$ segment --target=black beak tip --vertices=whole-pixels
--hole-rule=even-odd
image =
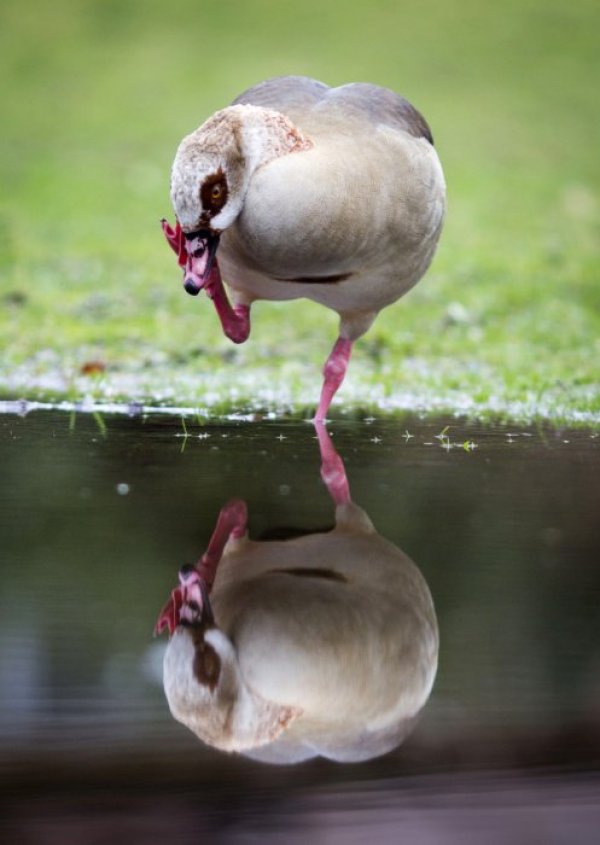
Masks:
[[[200,288],[197,284],[191,277],[187,277],[184,281],[184,288],[189,295],[196,296],[200,293]]]

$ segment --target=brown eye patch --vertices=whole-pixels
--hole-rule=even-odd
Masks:
[[[218,655],[211,645],[202,640],[199,642],[195,643],[196,651],[193,666],[193,672],[198,682],[213,691],[218,682],[221,668],[221,662]]]
[[[200,191],[200,198],[204,209],[212,216],[218,214],[226,203],[228,195],[228,189],[226,176],[220,168],[217,172],[206,177],[201,186]]]

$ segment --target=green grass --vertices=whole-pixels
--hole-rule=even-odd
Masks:
[[[306,73],[333,84],[364,79],[392,87],[411,99],[430,121],[448,182],[449,214],[438,253],[429,274],[405,299],[385,311],[358,346],[335,410],[411,408],[596,422],[600,422],[600,112],[598,108],[600,7],[596,2],[428,0],[418,4],[254,0],[219,2],[37,2],[3,5],[0,14],[1,115],[0,202],[1,396],[46,399],[135,400],[221,410],[263,407],[305,414],[317,398],[322,364],[336,335],[336,317],[310,303],[256,304],[250,341],[237,349],[221,336],[210,302],[185,296],[173,257],[162,239],[157,220],[170,212],[167,186],[171,161],[179,139],[251,83],[282,73]],[[104,374],[84,376],[79,370],[90,359],[106,363]]]

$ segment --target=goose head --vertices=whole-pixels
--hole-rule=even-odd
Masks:
[[[286,153],[309,148],[311,144],[284,114],[269,109],[247,105],[234,105],[218,111],[197,129],[182,140],[177,150],[171,173],[171,201],[184,237],[187,254],[193,257],[193,271],[186,279],[186,291],[197,294],[214,266],[220,235],[232,225],[242,211],[249,182],[255,170],[275,158]]]
[[[246,730],[241,732],[238,727],[241,711],[252,711],[250,698],[241,679],[234,648],[229,639],[216,627],[208,628],[195,624],[178,626],[171,637],[164,657],[163,678],[164,688],[170,711],[175,719],[187,727],[208,745],[224,750],[238,750],[246,745],[251,748],[258,741],[261,746],[258,727],[250,717],[246,719]],[[271,741],[267,735],[263,743]]]
[[[166,697],[173,717],[195,733],[205,743],[225,751],[240,751],[272,743],[298,714],[295,709],[266,701],[249,689],[242,676],[234,644],[216,625],[209,602],[207,585],[194,567],[184,567],[180,573],[180,586],[175,589],[160,616],[156,627],[157,633],[167,626],[171,635],[165,654],[163,668],[163,680]]]
[[[176,215],[185,234],[188,235],[199,229],[219,234],[235,220],[242,207],[246,184],[246,170],[242,144],[242,132],[243,114],[238,113],[242,110],[240,106],[219,111],[197,129],[182,140],[177,150],[171,173],[171,199]]]

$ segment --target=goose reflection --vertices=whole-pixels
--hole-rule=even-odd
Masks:
[[[248,538],[246,504],[236,499],[223,506],[207,550],[196,565],[182,568],[179,583],[159,616],[156,632],[168,628],[170,637],[164,660],[164,688],[172,715],[209,745],[272,763],[295,763],[318,755],[338,761],[359,761],[378,756],[397,746],[406,736],[430,694],[437,668],[438,630],[431,594],[418,568],[402,551],[378,534],[366,513],[351,500],[345,467],[322,424],[315,423],[321,454],[321,476],[335,504],[335,527],[330,531],[283,540],[255,541]]]

